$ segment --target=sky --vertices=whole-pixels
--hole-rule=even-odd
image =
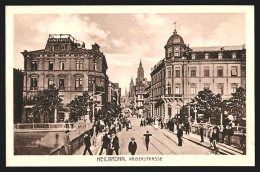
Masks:
[[[25,50],[30,51],[44,49],[48,38],[48,34],[70,34],[76,39],[85,42],[86,48],[91,50],[91,45],[95,43],[100,44],[100,49],[106,57],[108,66],[107,75],[112,82],[118,83],[122,90],[122,95],[125,95],[125,89],[129,90],[129,86],[132,76],[135,81],[139,64],[141,59],[143,65],[145,77],[150,81],[151,79],[150,75],[151,69],[154,65],[164,58],[164,47],[176,27],[177,33],[184,39],[184,43],[191,47],[212,46],[222,46],[243,45],[246,41],[246,25],[245,14],[241,13],[149,13],[103,14],[16,14],[14,17],[14,68],[23,69],[23,57],[21,53]],[[174,21],[177,21],[175,26]]]

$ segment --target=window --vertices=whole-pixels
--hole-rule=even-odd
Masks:
[[[167,87],[168,91],[168,95],[172,94],[171,93],[171,85],[168,85],[168,89]]]
[[[224,84],[222,83],[218,84],[217,85],[218,93],[222,95],[223,95],[224,88]]]
[[[49,61],[49,70],[53,70],[53,66],[54,62],[53,61]]]
[[[54,46],[50,46],[50,51],[54,51],[54,49],[55,51]]]
[[[64,79],[62,78],[60,79],[59,80],[59,87],[60,89],[64,89]]]
[[[223,68],[218,68],[217,71],[217,77],[223,77]]]
[[[196,71],[197,70],[193,69],[191,71],[191,77],[196,77]]]
[[[49,78],[48,81],[48,88],[50,88],[50,86],[53,86],[54,82],[53,78]]]
[[[65,51],[66,49],[66,45],[62,45],[61,48],[62,51]]]
[[[64,63],[65,65],[64,61],[60,61],[60,70],[64,70]]]
[[[168,53],[168,57],[171,57],[172,55],[172,53]]]
[[[237,77],[238,73],[237,72],[237,66],[232,66],[231,69],[231,76],[233,77]]]
[[[38,81],[37,78],[31,78],[31,82],[30,87],[31,90],[37,90],[38,85]]]
[[[209,77],[209,69],[204,69],[204,77]]]
[[[178,104],[176,107],[176,115],[179,115],[180,113],[180,106]]]
[[[205,59],[208,59],[209,55],[207,52],[205,55]]]
[[[175,77],[180,77],[180,70],[176,70],[175,73]]]
[[[180,94],[180,86],[176,86],[175,89],[175,94]]]
[[[82,61],[76,61],[76,70],[82,70]]]
[[[32,61],[31,64],[31,70],[35,70],[34,71],[38,70],[38,61]]]
[[[167,68],[168,74],[167,73],[169,79],[170,77],[171,79],[171,68]]]
[[[218,53],[218,59],[222,59],[223,55],[223,53]]]
[[[232,55],[232,58],[236,58],[236,54],[235,51]]]
[[[89,91],[93,91],[93,87],[94,79],[93,77],[88,77],[88,89]]]
[[[236,83],[231,83],[231,93],[235,93],[237,88],[238,88],[238,84]]]
[[[194,61],[195,58],[195,54],[192,54],[191,56]]]
[[[174,56],[179,56],[179,52],[177,51],[175,51],[174,54]]]
[[[81,88],[82,86],[82,78],[76,78],[75,81],[75,88]]]
[[[196,86],[191,86],[191,94],[194,95],[196,94]]]

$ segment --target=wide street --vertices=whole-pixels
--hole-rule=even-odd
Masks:
[[[206,155],[213,154],[211,150],[207,146],[203,146],[196,143],[196,142],[185,139],[182,147],[179,147],[177,144],[178,142],[176,134],[170,132],[166,129],[161,129],[155,130],[153,126],[148,126],[140,127],[140,119],[134,118],[130,118],[132,125],[132,129],[126,130],[126,128],[122,128],[124,129],[116,135],[119,137],[119,142],[120,146],[119,153],[121,155],[131,155],[128,151],[128,145],[131,139],[131,137],[135,137],[135,140],[137,144],[137,148],[136,155],[176,155],[180,154],[193,155],[197,154]],[[97,147],[91,146],[92,153],[95,155],[98,155],[101,145],[101,140],[102,134],[99,134],[97,138]],[[150,138],[149,150],[147,151],[145,146],[144,135],[147,130],[153,135]],[[75,152],[74,155],[82,155],[85,146],[83,145],[80,149]],[[105,155],[105,149],[102,154]],[[184,135],[186,135],[185,133],[184,131]]]

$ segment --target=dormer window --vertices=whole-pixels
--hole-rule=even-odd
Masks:
[[[222,59],[223,55],[223,53],[218,53],[218,59]]]
[[[232,53],[232,57],[233,59],[236,58],[236,53],[234,53],[236,52]]]
[[[192,54],[191,57],[194,61],[195,58],[195,54]]]
[[[55,50],[54,46],[50,46],[50,51],[54,51]]]
[[[207,52],[205,55],[205,59],[208,59],[209,55]]]

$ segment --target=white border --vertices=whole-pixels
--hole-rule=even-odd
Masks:
[[[148,166],[213,166],[255,166],[255,125],[254,80],[255,71],[254,66],[254,6],[212,6],[206,5],[204,6],[58,6],[7,6],[6,9],[6,96],[6,137],[6,165],[9,166]],[[163,162],[149,161],[151,162],[144,161],[138,162],[134,161],[118,162],[97,162],[97,156],[68,156],[14,156],[13,145],[13,71],[13,51],[14,39],[13,30],[14,14],[58,14],[60,13],[80,14],[89,13],[169,13],[246,13],[246,37],[247,59],[247,76],[246,80],[247,88],[247,141],[248,147],[246,156],[239,155],[233,156],[190,155],[166,156],[156,156],[159,157],[163,157]],[[125,156],[127,159],[132,156]],[[142,157],[150,157],[146,155]]]

